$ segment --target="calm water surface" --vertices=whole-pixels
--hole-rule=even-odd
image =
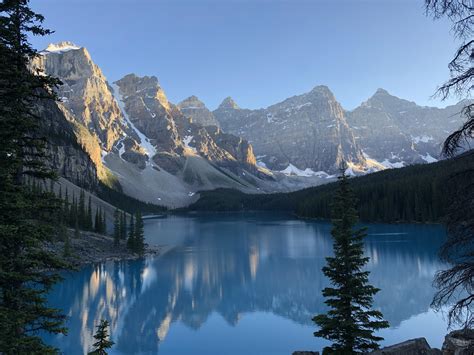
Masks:
[[[331,254],[332,243],[329,223],[301,221],[285,215],[257,214],[233,214],[178,216],[148,221],[144,224],[148,244],[167,245],[169,250],[162,256],[138,261],[110,262],[85,268],[78,272],[66,274],[66,278],[50,295],[50,304],[63,310],[68,317],[69,336],[45,336],[45,340],[59,348],[66,354],[82,354],[90,350],[93,340],[94,327],[102,318],[111,321],[112,337],[116,344],[110,354],[273,354],[289,354],[296,349],[319,350],[327,343],[311,335],[315,328],[311,321],[312,316],[325,311],[321,291],[328,283],[321,272],[326,256]],[[444,267],[436,258],[437,251],[445,236],[445,230],[439,226],[415,225],[370,225],[366,245],[366,253],[370,258],[371,283],[383,290],[377,295],[375,304],[391,324],[391,328],[380,332],[387,344],[415,337],[426,337],[432,346],[440,346],[446,330],[446,325],[442,315],[432,312],[429,307],[433,292],[431,285],[434,273]]]

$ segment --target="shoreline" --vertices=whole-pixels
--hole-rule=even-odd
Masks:
[[[51,242],[46,244],[46,249],[61,257],[66,263],[70,264],[73,268],[78,269],[85,266],[103,262],[114,261],[135,260],[152,256],[158,256],[163,254],[167,250],[166,246],[147,246],[144,255],[139,255],[128,250],[126,246],[126,240],[121,240],[119,246],[114,246],[114,240],[111,236],[104,235],[89,231],[80,231],[80,235],[78,238],[74,236],[74,230],[68,228],[68,233],[70,245],[70,255],[64,256],[65,245],[65,241],[59,241]]]
[[[265,213],[284,214],[300,220],[305,220],[319,222],[326,222],[331,223],[331,219],[329,219],[318,217],[309,217],[298,215],[295,211],[273,210],[216,210],[218,211],[210,210],[171,210],[167,211],[167,215],[171,215],[184,216],[189,215],[191,216],[201,214],[215,214],[219,215],[224,214],[234,214],[257,213]],[[446,224],[441,221],[428,221],[424,222],[416,221],[393,221],[389,222],[385,221],[372,221],[360,220],[359,223],[364,224],[377,224],[400,225],[406,224],[423,225],[439,225],[443,226]]]

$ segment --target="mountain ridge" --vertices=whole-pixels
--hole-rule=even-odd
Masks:
[[[67,120],[73,124],[77,139],[94,162],[99,180],[114,176],[131,196],[153,203],[161,203],[177,207],[193,202],[197,191],[219,188],[236,188],[253,193],[295,190],[332,181],[342,162],[348,163],[347,173],[355,175],[417,163],[435,161],[444,132],[455,127],[460,121],[457,117],[448,128],[443,123],[444,109],[421,107],[412,102],[397,98],[381,88],[354,110],[345,110],[327,85],[317,85],[308,92],[290,97],[266,108],[253,110],[240,107],[231,97],[226,97],[215,111],[210,111],[198,97],[193,95],[176,104],[169,101],[156,76],[138,76],[133,73],[113,82],[109,82],[86,48],[68,42],[48,45],[34,64],[65,83],[57,91],[62,100],[57,104]],[[427,126],[428,119],[434,115],[442,129]],[[451,113],[457,109],[456,105],[447,110]]]

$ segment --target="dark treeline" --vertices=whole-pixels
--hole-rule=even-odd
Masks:
[[[136,211],[140,211],[143,213],[160,213],[165,211],[168,209],[166,207],[157,205],[150,203],[144,202],[129,196],[120,191],[111,188],[101,183],[100,182],[96,192],[98,197],[116,207],[129,213],[135,213]]]
[[[134,215],[131,213],[128,225],[126,212],[116,209],[114,213],[114,230],[113,232],[114,244],[117,248],[122,242],[125,242],[128,249],[132,252],[140,255],[144,255],[146,249],[146,245],[144,237],[144,225],[141,212],[137,211]]]
[[[47,182],[36,180],[29,180],[27,183],[33,193],[50,193],[56,201],[58,206],[58,210],[56,219],[56,223],[72,228],[85,231],[93,231],[97,233],[105,234],[107,229],[105,210],[101,207],[93,207],[92,203],[91,196],[86,199],[84,190],[81,189],[78,197],[74,192],[70,193],[67,188],[63,192],[62,185],[55,193],[54,188],[54,182],[50,180],[49,188]]]
[[[59,192],[59,197],[63,202],[63,220],[68,227],[89,231],[93,231],[97,233],[105,234],[107,229],[105,212],[101,207],[93,208],[90,195],[86,202],[84,190],[81,191],[78,197],[73,194],[70,198],[68,191],[66,189],[64,197],[61,190]]]
[[[416,165],[398,169],[391,169],[351,179],[351,185],[358,199],[357,208],[362,221],[375,222],[441,222],[446,214],[450,196],[454,196],[461,187],[469,184],[469,176],[461,172],[474,168],[474,152],[472,151],[459,157],[430,164]],[[192,210],[227,211],[262,210],[287,211],[294,213],[302,217],[313,218],[330,218],[332,198],[337,187],[336,182],[320,186],[289,193],[283,193],[263,195],[249,195],[234,190],[222,189],[206,192],[201,192],[201,198],[188,208]]]

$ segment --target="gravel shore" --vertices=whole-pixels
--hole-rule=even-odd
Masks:
[[[46,248],[58,255],[63,256],[66,261],[76,267],[96,263],[113,260],[127,260],[141,258],[138,254],[133,253],[127,249],[125,240],[122,240],[119,246],[114,246],[114,241],[112,237],[99,234],[92,232],[80,231],[80,237],[74,237],[74,230],[68,230],[70,245],[70,256],[64,256],[65,242],[59,241],[47,244]],[[163,247],[155,246],[147,246],[145,256],[159,255]]]

